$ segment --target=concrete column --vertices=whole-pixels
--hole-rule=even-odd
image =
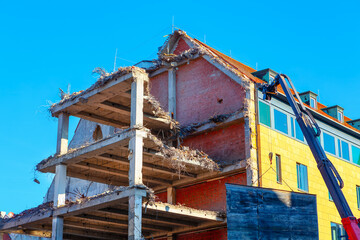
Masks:
[[[57,207],[65,205],[66,178],[66,172],[67,168],[66,165],[60,164],[56,166],[56,172],[54,186],[54,207]],[[69,118],[69,114],[61,113],[58,118],[58,123],[57,146],[57,154],[65,154],[68,150],[68,136]],[[52,223],[52,240],[63,240],[63,217],[58,216],[54,216]]]
[[[174,119],[176,119],[176,69],[177,68],[173,67],[168,70],[168,109],[170,116]]]
[[[142,226],[142,194],[137,191],[137,186],[143,184],[142,177],[143,155],[143,139],[144,135],[143,131],[136,129],[143,126],[143,103],[144,87],[144,83],[147,79],[146,75],[142,74],[135,77],[131,87],[131,120],[130,124],[133,129],[133,135],[130,140],[129,145],[129,186],[134,188],[134,193],[129,196],[128,230],[128,240],[138,240],[142,239],[142,232],[141,234]]]
[[[176,204],[176,189],[173,187],[168,187],[167,190],[167,203],[172,204]]]
[[[247,115],[245,118],[245,144],[247,164],[246,170],[247,178],[247,185],[251,186],[254,185],[256,186],[258,181],[257,151],[256,124],[256,102],[254,88],[254,83],[250,82],[247,88],[246,93],[245,112],[246,110]]]
[[[142,225],[142,196],[138,194],[135,193],[135,194],[129,197],[129,207],[128,222],[129,220],[128,229],[128,239],[131,240],[141,240],[142,238],[142,233],[141,229]]]

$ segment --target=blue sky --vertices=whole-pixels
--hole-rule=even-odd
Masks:
[[[33,183],[35,165],[42,160],[55,152],[57,121],[48,114],[49,105],[59,100],[58,88],[66,89],[70,83],[72,92],[84,89],[96,81],[96,76],[90,74],[95,67],[102,67],[109,71],[113,69],[115,50],[118,49],[117,67],[131,65],[141,60],[156,58],[157,48],[162,45],[171,30],[172,19],[174,15],[175,26],[184,30],[191,36],[196,38],[221,51],[248,65],[259,70],[270,67],[276,71],[289,74],[299,91],[311,90],[320,94],[320,101],[328,106],[337,104],[345,108],[345,115],[355,119],[360,117],[358,91],[360,84],[359,58],[360,52],[360,21],[358,17],[359,1],[340,2],[336,1],[245,1],[135,1],[60,1],[1,1],[0,14],[0,101],[1,105],[0,132],[0,210],[18,213],[27,208],[33,207],[41,203],[52,178],[49,174],[37,174],[41,184]],[[72,119],[70,131],[74,132],[76,119]]]

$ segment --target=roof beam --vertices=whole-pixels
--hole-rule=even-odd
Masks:
[[[184,172],[179,173],[177,170],[152,164],[150,163],[143,162],[143,169],[145,169],[159,173],[172,174],[178,174],[183,177],[194,178],[196,178],[196,174]],[[129,160],[126,158],[111,154],[106,153],[104,154],[103,154],[96,156],[96,158],[113,162],[120,162],[126,165],[129,165]]]

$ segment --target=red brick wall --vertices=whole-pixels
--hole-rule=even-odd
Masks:
[[[177,240],[227,240],[227,228],[221,228],[223,229],[219,229],[202,232],[195,233],[191,233],[181,234],[175,237],[174,239]],[[162,238],[160,239],[156,239],[159,240],[167,240],[167,238]]]
[[[190,49],[190,48],[186,42],[181,37],[180,40],[179,40],[177,45],[173,53],[174,54],[178,55],[179,54],[186,50]]]
[[[222,114],[232,113],[242,108],[243,106],[245,94],[244,88],[231,79],[202,57],[187,64],[180,66],[177,72],[177,120],[183,125],[205,121],[214,116]]]
[[[156,98],[160,103],[162,108],[166,111],[168,111],[168,73],[166,70],[165,72],[154,77],[150,79],[150,94],[151,94],[156,97]]]
[[[211,158],[222,165],[228,165],[241,160],[245,159],[245,141],[244,122],[232,125],[226,128],[214,131],[204,134],[184,139],[182,145],[188,146],[193,149],[198,149],[203,151],[208,154]]]
[[[230,183],[241,184],[246,185],[246,173],[243,173],[217,180],[209,181],[211,182],[202,183],[187,187],[183,188],[176,189],[176,202],[192,208],[206,210],[222,211],[226,211],[226,194],[225,183]]]
[[[167,201],[167,192],[164,192],[156,194],[156,201],[162,202],[166,203]]]
[[[194,233],[185,234],[179,235],[174,239],[179,240],[226,240],[227,238],[227,228],[223,228],[221,229],[213,230],[204,232]]]

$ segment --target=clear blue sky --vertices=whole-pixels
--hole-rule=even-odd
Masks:
[[[33,182],[34,168],[37,163],[55,152],[57,122],[48,113],[49,103],[59,101],[58,88],[66,89],[70,83],[72,92],[84,89],[97,80],[91,73],[95,67],[103,67],[109,71],[113,68],[115,50],[118,49],[117,67],[130,65],[141,60],[155,58],[158,47],[165,41],[165,35],[171,32],[172,15],[175,19],[175,26],[187,31],[189,35],[204,41],[205,34],[207,44],[227,54],[231,53],[234,58],[254,68],[262,69],[269,67],[287,74],[292,78],[299,91],[311,90],[315,92],[320,91],[320,101],[327,105],[339,105],[345,107],[345,114],[352,118],[360,118],[358,90],[360,89],[360,26],[358,12],[360,5],[359,1],[281,1],[165,1],[161,3],[154,1],[11,1],[2,0],[0,11],[0,101],[1,107],[0,130],[0,210],[18,212],[40,204],[52,179],[51,175],[39,174],[40,185]],[[70,132],[74,131],[76,121],[72,120]]]

